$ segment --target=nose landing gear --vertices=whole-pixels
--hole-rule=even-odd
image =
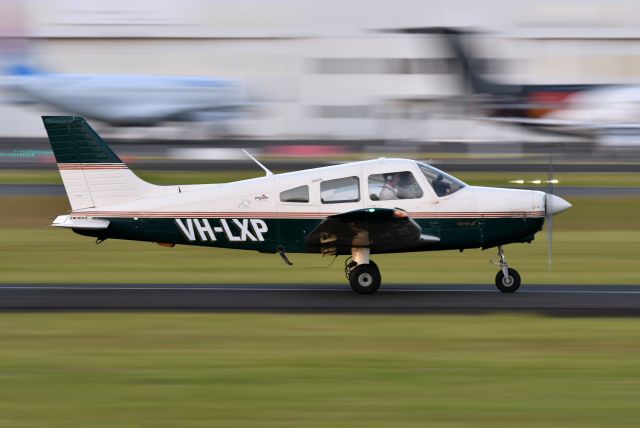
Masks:
[[[493,262],[502,269],[497,274],[495,278],[495,284],[500,291],[506,293],[513,293],[518,289],[521,283],[521,279],[519,273],[514,269],[508,267],[502,246],[500,245],[498,249],[499,262]]]

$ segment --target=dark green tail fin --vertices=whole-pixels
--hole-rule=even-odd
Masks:
[[[56,160],[58,164],[70,163],[79,164],[122,164],[122,162],[118,157],[106,144],[102,139],[89,125],[84,118],[69,116],[43,116],[42,119],[50,141]]]
[[[165,188],[147,183],[136,176],[107,145],[83,118],[67,116],[48,116],[42,118],[46,129],[71,206],[74,211],[102,207],[167,193]]]

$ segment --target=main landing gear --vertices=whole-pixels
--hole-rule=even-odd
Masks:
[[[348,258],[345,263],[345,274],[354,292],[361,294],[373,294],[379,289],[381,282],[381,275],[378,267],[369,257],[371,251],[367,248],[352,248],[352,257]],[[499,261],[493,263],[500,267],[495,279],[495,283],[498,289],[504,293],[513,293],[520,287],[521,279],[519,274],[515,269],[508,267],[502,246],[498,246],[498,251]]]
[[[352,290],[359,294],[372,294],[376,292],[380,286],[381,282],[381,275],[378,267],[374,262],[369,259],[369,248],[352,248],[352,258],[348,259],[345,264],[345,274],[350,283]]]
[[[521,279],[519,273],[514,269],[508,267],[502,246],[500,245],[498,249],[499,262],[493,262],[501,268],[501,269],[497,274],[495,278],[495,284],[500,291],[506,293],[511,293],[516,291],[519,287],[521,283]]]

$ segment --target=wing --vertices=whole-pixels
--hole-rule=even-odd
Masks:
[[[317,226],[305,239],[305,248],[307,252],[319,252],[324,255],[341,254],[350,254],[353,247],[363,247],[370,248],[372,252],[385,252],[398,251],[429,243],[435,243],[441,241],[438,237],[422,235],[421,227],[402,210],[398,209],[368,208],[330,216]]]

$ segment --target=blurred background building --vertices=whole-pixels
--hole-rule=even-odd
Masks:
[[[66,110],[33,93],[28,97],[11,90],[12,81],[36,74],[108,76],[174,76],[214,78],[234,83],[243,96],[222,105],[234,114],[181,116],[199,125],[187,128],[173,116],[160,117],[153,128],[137,128],[105,122],[100,129],[117,137],[189,138],[236,137],[256,139],[376,139],[402,141],[545,141],[577,137],[541,132],[506,122],[485,120],[482,97],[471,97],[460,62],[443,36],[396,33],[383,30],[417,27],[448,27],[474,32],[465,42],[485,78],[513,84],[609,84],[640,85],[640,9],[636,0],[541,1],[528,3],[505,0],[375,0],[363,1],[241,0],[51,0],[46,2],[6,0],[0,2],[1,54],[4,69],[0,137],[43,137],[39,116]],[[635,144],[634,111],[617,122],[625,127],[624,139]],[[625,104],[625,109],[640,109],[634,94]],[[601,141],[605,133],[595,135]]]

